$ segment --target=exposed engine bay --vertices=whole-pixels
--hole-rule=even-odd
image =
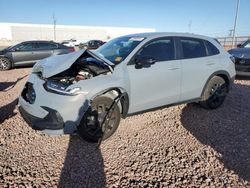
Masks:
[[[109,67],[100,61],[86,53],[77,60],[76,61],[70,68],[60,73],[49,78],[49,79],[60,83],[65,86],[68,86],[82,80],[86,80],[99,75],[104,74],[108,74],[111,72],[110,71]]]

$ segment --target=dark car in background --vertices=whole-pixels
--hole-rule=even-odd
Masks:
[[[85,43],[81,43],[79,46],[79,48],[84,49],[82,48],[89,49],[96,49],[103,45],[105,42],[104,42],[100,40],[91,40]]]
[[[228,52],[235,58],[235,62],[236,74],[240,76],[250,76],[250,39],[240,44],[239,45],[238,43],[237,48],[229,50]]]
[[[14,67],[21,66],[30,66],[34,64],[39,60],[46,58],[52,55],[57,55],[69,53],[75,51],[75,49],[71,47],[68,47],[58,43],[56,43],[52,41],[26,41],[13,46],[11,46],[0,51],[0,71],[2,71],[10,69]]]

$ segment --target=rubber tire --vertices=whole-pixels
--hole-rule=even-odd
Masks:
[[[84,140],[88,142],[94,143],[98,142],[102,137],[102,140],[105,140],[114,134],[118,127],[120,122],[121,116],[121,114],[119,108],[117,104],[115,104],[113,113],[116,118],[113,126],[109,132],[105,133],[104,134],[101,128],[102,127],[99,127],[98,134],[94,136],[90,134],[86,131],[86,124],[87,116],[85,115],[82,119],[78,127],[78,133]],[[96,98],[95,98],[92,103],[91,105],[91,109],[88,113],[94,114],[92,113],[96,112],[97,105],[99,104],[103,104],[104,103],[108,105],[110,108],[110,106],[113,102],[113,99],[110,98],[105,96],[100,96]]]
[[[211,109],[209,110],[215,109],[221,106],[223,103],[226,97],[227,92],[224,97],[221,96],[219,103],[217,105],[213,105],[210,100],[209,100],[211,96],[210,91],[211,93],[212,87],[216,84],[223,84],[221,85],[225,84],[226,88],[227,86],[225,81],[222,77],[216,76],[215,76],[211,78],[208,83],[202,97],[202,100],[199,102],[200,106],[206,109]],[[227,91],[227,88],[226,89]]]
[[[4,69],[2,69],[1,65],[0,67],[0,71],[5,71],[11,69],[12,66],[10,65],[12,65],[9,59],[8,59],[4,57],[0,57],[0,60],[4,59],[7,63],[7,67]]]

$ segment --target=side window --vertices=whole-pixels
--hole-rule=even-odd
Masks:
[[[41,42],[39,42],[38,45],[39,49],[53,49],[57,48],[57,45],[56,44]]]
[[[36,48],[36,45],[33,43],[22,43],[24,44],[20,44],[17,48],[18,48],[22,51],[28,50],[32,50]]]
[[[94,46],[94,41],[90,41],[89,44],[90,46]]]
[[[208,52],[209,57],[210,56],[219,54],[219,50],[211,43],[209,41],[205,41]]]
[[[193,58],[197,58],[206,56],[206,50],[203,41],[198,39],[190,38],[181,38],[180,41],[183,51],[183,57],[184,59]]]
[[[161,39],[155,40],[151,42],[145,46],[139,51],[138,55],[142,56],[146,56],[154,58],[157,61],[161,61],[174,60],[175,58],[175,56],[174,43],[172,38],[167,38],[169,39]]]

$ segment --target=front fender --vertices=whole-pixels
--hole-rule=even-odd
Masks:
[[[122,116],[124,119],[127,115],[129,107],[129,101],[128,92],[127,94],[128,89],[124,80],[120,77],[115,76],[112,74],[108,75],[101,75],[87,80],[83,80],[78,82],[77,83],[70,86],[69,88],[80,87],[82,92],[85,93],[86,100],[90,101],[91,102],[94,98],[98,96],[106,93],[112,90],[116,90],[119,94],[123,95],[121,101],[120,100],[122,107]],[[82,113],[81,117],[84,115]]]

